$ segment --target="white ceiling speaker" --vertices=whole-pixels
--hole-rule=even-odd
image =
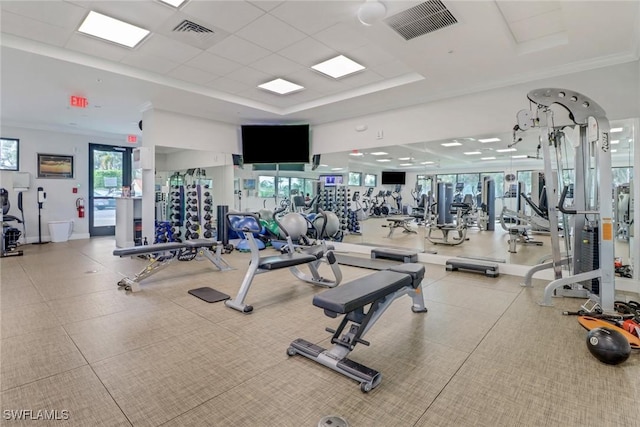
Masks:
[[[363,4],[361,5],[358,11],[357,15],[359,20],[362,24],[366,26],[370,26],[381,19],[385,17],[387,12],[386,8],[384,4],[377,0],[368,0]]]

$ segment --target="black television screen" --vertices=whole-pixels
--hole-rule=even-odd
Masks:
[[[398,184],[405,185],[406,172],[386,171],[382,171],[381,177],[382,185],[390,185],[388,184],[394,185]]]
[[[309,124],[305,125],[244,125],[241,127],[242,145],[242,155],[245,164],[266,163],[309,163]]]

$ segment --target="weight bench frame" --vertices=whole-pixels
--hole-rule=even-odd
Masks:
[[[183,258],[186,255],[188,260],[205,257],[220,271],[225,271],[234,269],[222,258],[223,243],[214,240],[200,239],[195,239],[182,242],[173,242],[114,249],[113,255],[122,257],[127,256],[132,257],[142,255],[148,255],[149,263],[138,273],[133,277],[125,277],[117,283],[119,287],[132,292],[137,292],[141,291],[140,282],[162,270],[175,260]],[[215,246],[215,252],[210,251],[213,246]]]
[[[391,238],[395,229],[398,228],[403,228],[403,233],[412,234],[417,234],[417,231],[413,230],[414,229],[409,228],[408,223],[413,221],[416,218],[412,217],[405,217],[401,218],[385,218],[390,223],[385,225],[384,223],[381,227],[389,227],[389,232],[386,238]]]
[[[411,309],[415,313],[427,312],[424,302],[422,287],[422,280],[424,276],[424,266],[416,263],[408,263],[393,267],[352,281],[332,290],[327,291],[314,297],[313,304],[324,309],[325,315],[336,318],[339,314],[345,314],[336,331],[326,327],[326,331],[333,334],[331,341],[334,345],[331,349],[327,349],[300,338],[293,341],[287,351],[288,356],[299,354],[334,370],[360,383],[361,392],[367,392],[378,386],[382,379],[381,373],[352,360],[347,357],[358,343],[370,345],[363,337],[395,300],[405,295],[409,295],[413,302]],[[353,299],[345,303],[343,307],[354,305],[353,309],[347,312],[343,310],[339,312],[331,311],[323,299],[333,292],[347,295]],[[396,289],[389,293],[376,297],[370,296],[384,291],[385,286],[380,284],[376,290],[376,280],[393,280],[387,287]],[[397,289],[399,282],[403,285]],[[348,327],[348,331],[343,333]]]
[[[300,250],[276,256],[260,257],[260,251],[253,233],[259,232],[260,223],[257,214],[243,212],[245,213],[228,213],[226,217],[227,223],[230,229],[244,234],[250,248],[251,258],[248,269],[244,277],[236,297],[225,301],[226,306],[247,314],[253,311],[253,306],[246,304],[245,300],[255,276],[267,272],[284,268],[289,268],[290,272],[300,280],[319,286],[330,288],[338,285],[342,279],[342,274],[335,256],[330,248],[323,241],[321,244],[302,249],[294,245],[291,238],[280,224],[280,228],[287,234],[288,248],[295,248]],[[240,229],[233,226],[229,218],[235,216],[241,216],[253,218],[256,226]],[[335,278],[331,280],[327,279],[320,275],[319,268],[323,262],[329,265]],[[305,273],[297,267],[301,265],[307,265],[311,275]]]

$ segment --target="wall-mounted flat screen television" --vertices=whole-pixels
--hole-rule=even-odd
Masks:
[[[406,172],[390,171],[382,171],[381,176],[381,184],[384,185],[398,185],[396,184],[404,185],[406,178]]]
[[[244,125],[241,127],[242,147],[242,157],[245,164],[268,163],[309,163],[310,153],[309,146],[310,141],[308,124],[302,125]]]

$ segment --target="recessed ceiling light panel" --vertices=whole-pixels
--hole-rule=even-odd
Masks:
[[[482,143],[498,142],[502,140],[498,138],[487,138],[485,139],[479,139],[478,141]]]
[[[619,144],[620,141],[618,140],[611,140],[611,144]]]
[[[482,157],[481,160],[494,160],[497,158],[495,157]]]
[[[304,89],[304,87],[280,78],[267,82],[258,86],[258,87],[281,95],[292,93]]]
[[[472,151],[470,152],[464,152],[465,155],[477,155],[482,153],[479,151]]]
[[[504,149],[498,149],[495,151],[501,153],[508,152],[514,152],[518,150],[515,148],[506,148]]]
[[[622,132],[624,129],[621,127],[615,127],[617,128],[612,128],[610,129],[610,133],[615,133]]]
[[[90,11],[78,30],[79,32],[128,47],[133,48],[148,35],[150,31],[127,23],[93,11]]]
[[[161,2],[169,5],[173,7],[178,8],[186,2],[186,0],[158,0]]]
[[[511,157],[511,158],[516,159],[521,159],[529,157],[526,155],[514,155],[512,156]]]
[[[388,159],[377,159],[378,162],[389,162],[392,160]]]
[[[451,142],[449,143],[442,143],[441,145],[445,147],[461,146],[462,144],[458,142]]]
[[[373,152],[369,154],[376,156],[382,155],[386,155],[389,153],[381,151],[380,151],[378,152]]]
[[[365,69],[365,67],[348,58],[343,55],[338,56],[318,64],[312,66],[311,68],[324,74],[337,79]]]

